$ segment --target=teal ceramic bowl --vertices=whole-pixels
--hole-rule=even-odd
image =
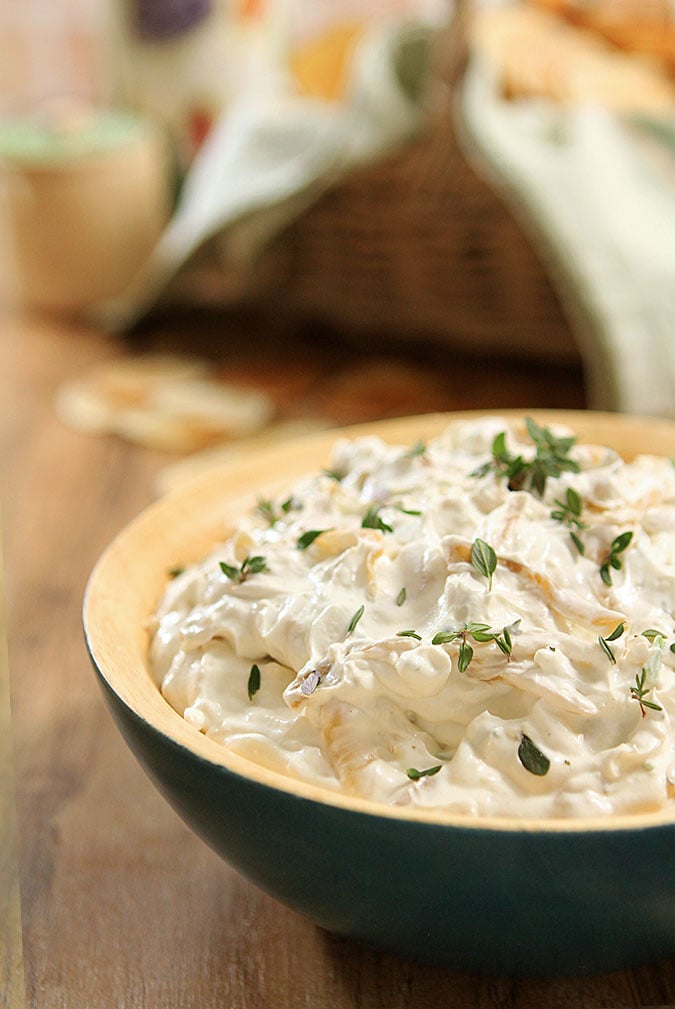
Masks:
[[[615,970],[675,955],[675,811],[601,821],[478,820],[425,811],[412,812],[325,792],[255,765],[190,727],[164,700],[148,671],[146,624],[173,566],[199,559],[226,532],[228,520],[295,475],[325,464],[335,435],[322,433],[258,455],[205,476],[152,505],[118,536],[103,555],[89,580],[84,607],[85,640],[108,704],[124,738],[155,784],[190,827],[234,868],[266,892],[329,931],[404,957],[463,971],[526,976],[585,974]],[[651,450],[675,455],[675,424],[585,413],[533,413],[542,424],[562,419],[587,439],[612,444],[629,456],[646,444]],[[435,415],[353,429],[405,443],[437,433],[449,419]]]

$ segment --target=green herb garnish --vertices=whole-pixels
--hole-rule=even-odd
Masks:
[[[405,587],[402,587],[396,599],[396,605],[400,607],[405,602],[407,595],[407,591]]]
[[[622,568],[622,562],[619,556],[629,545],[633,537],[633,531],[626,531],[618,536],[613,540],[607,557],[600,567],[600,574],[603,582],[608,586],[612,586],[612,577],[611,573],[612,569],[619,570]]]
[[[510,656],[512,652],[512,641],[509,627],[504,627],[501,634],[491,629],[489,624],[468,622],[463,627],[453,631],[438,632],[432,639],[432,645],[440,645],[459,640],[458,668],[460,672],[466,671],[474,655],[474,651],[467,639],[470,637],[476,643],[494,642],[505,655]]]
[[[548,428],[539,426],[532,418],[526,417],[525,424],[529,435],[537,450],[533,459],[527,460],[521,455],[514,455],[508,451],[506,444],[506,432],[500,432],[492,442],[492,459],[474,471],[472,475],[482,477],[493,471],[499,478],[506,478],[510,490],[530,490],[543,497],[547,477],[559,477],[564,472],[579,472],[579,464],[569,457],[569,452],[576,442],[576,437],[556,437]]]
[[[411,516],[421,516],[422,514],[421,510],[414,509],[410,509],[406,508],[401,505],[395,505],[396,509],[402,513]]]
[[[252,664],[248,680],[247,689],[249,701],[251,701],[260,688],[261,684],[261,677],[260,670],[257,664]]]
[[[409,768],[405,771],[408,778],[414,781],[419,780],[420,778],[433,776],[439,772],[442,768],[441,764],[423,770],[419,770],[415,768]]]
[[[422,640],[421,636],[415,630],[411,629],[408,629],[397,632],[397,636],[414,638],[421,641]]]
[[[525,733],[521,733],[521,738],[517,753],[522,766],[531,773],[538,776],[543,776],[548,773],[550,766],[550,760],[535,744]]]
[[[291,496],[281,503],[277,508],[272,500],[260,498],[257,504],[257,510],[268,522],[271,528],[285,515],[293,508],[298,508],[299,506]]]
[[[496,633],[493,639],[502,652],[508,656],[512,655],[512,641],[509,626],[504,626],[501,637]]]
[[[405,453],[407,458],[413,458],[425,455],[427,448],[426,443],[420,439]]]
[[[474,540],[471,549],[471,563],[478,573],[484,576],[488,581],[488,590],[492,589],[492,578],[497,566],[497,556],[493,548],[482,539],[478,538]]]
[[[183,566],[175,566],[168,569],[167,575],[172,579],[175,579],[183,573],[185,569]]]
[[[352,617],[348,626],[347,633],[349,634],[353,632],[364,613],[365,605],[361,605],[357,610]]]
[[[577,491],[568,486],[564,501],[555,498],[555,503],[558,507],[551,512],[551,518],[568,527],[573,544],[582,556],[585,552],[585,547],[576,530],[583,530],[587,528],[587,524],[581,521],[580,517],[582,512],[582,501]]]
[[[247,555],[240,567],[233,566],[221,561],[219,563],[221,571],[229,578],[240,583],[244,582],[249,575],[269,571],[264,556],[251,556]]]
[[[657,711],[663,711],[662,707],[656,703],[646,699],[646,695],[651,692],[652,688],[645,686],[645,683],[647,670],[643,667],[640,674],[636,674],[635,681],[635,686],[630,687],[630,694],[631,698],[637,700],[640,706],[642,717],[646,717],[646,708]]]
[[[329,531],[328,529],[323,529],[319,530],[308,530],[299,537],[296,542],[296,548],[299,550],[305,550],[322,534]]]
[[[665,635],[660,631],[652,628],[650,628],[641,632],[641,636],[644,636],[651,644],[658,638],[665,639]]]
[[[393,532],[393,529],[390,525],[383,521],[379,514],[381,506],[375,505],[371,505],[367,511],[361,523],[362,528],[370,528],[377,529],[383,532]]]
[[[441,632],[435,635],[432,640],[432,644],[444,644],[459,640],[458,664],[458,671],[465,672],[469,665],[474,655],[474,650],[466,638],[469,636],[473,637],[475,641],[481,640],[480,636],[482,632],[489,631],[489,625],[485,624],[471,623],[467,623],[464,627],[458,630],[450,632]]]
[[[651,643],[657,642],[660,646],[665,643],[666,636],[662,631],[651,628],[643,631],[641,635],[645,637]],[[668,650],[675,654],[675,642],[671,642]]]
[[[623,621],[617,625],[617,627],[606,637],[599,636],[598,641],[610,661],[614,664],[617,662],[613,651],[608,642],[616,641],[624,632],[625,628]]]
[[[346,471],[342,471],[335,469],[323,469],[322,472],[325,476],[339,483],[346,477],[347,473]]]
[[[275,508],[274,504],[271,500],[260,498],[257,503],[257,510],[268,523],[271,527],[275,525],[279,518]]]

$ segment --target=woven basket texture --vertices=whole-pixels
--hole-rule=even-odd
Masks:
[[[276,311],[299,319],[322,322],[346,334],[408,342],[412,340],[442,341],[451,348],[498,354],[518,354],[556,361],[580,360],[571,322],[574,311],[551,278],[554,272],[543,251],[498,194],[471,168],[459,140],[456,115],[456,96],[466,58],[461,18],[456,18],[450,31],[442,36],[426,127],[416,140],[394,155],[352,175],[324,194],[286,230],[265,258],[260,273]]]

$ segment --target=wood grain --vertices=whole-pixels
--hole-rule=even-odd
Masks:
[[[9,687],[9,671],[7,655],[5,602],[1,541],[0,542],[0,1009],[23,1009],[25,1002],[23,970],[18,863],[12,751]]]
[[[117,441],[75,434],[55,419],[51,401],[59,382],[95,362],[140,346],[206,351],[218,361],[223,373],[276,389],[281,416],[314,416],[342,422],[372,419],[373,403],[339,401],[340,418],[328,412],[322,392],[339,370],[360,365],[365,353],[357,346],[345,347],[318,334],[293,334],[249,318],[184,319],[156,323],[129,342],[84,327],[8,314],[0,323],[0,481],[4,522],[16,790],[26,995],[28,1009],[185,1009],[272,1009],[410,1009],[619,1009],[675,1003],[675,962],[664,962],[637,970],[583,979],[519,980],[453,974],[390,957],[332,937],[256,890],[212,854],[177,818],[140,771],[105,710],[83,646],[80,611],[85,582],[94,561],[115,533],[152,499],[157,476],[168,459]],[[418,346],[414,366],[434,375],[432,409],[584,406],[582,378],[578,370],[551,369],[516,361],[499,364],[440,353],[425,362]],[[428,410],[422,385],[411,398],[376,407],[381,415]],[[304,359],[313,361],[303,385],[297,381]],[[386,367],[387,355],[375,350],[368,355]]]

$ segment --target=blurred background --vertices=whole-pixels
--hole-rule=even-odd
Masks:
[[[231,362],[246,342],[265,331],[306,361],[308,345],[334,377],[333,356],[375,355],[343,385],[363,389],[361,407],[333,409],[326,421],[343,422],[405,412],[500,405],[582,406],[672,416],[675,371],[671,336],[675,314],[675,37],[673,5],[666,0],[516,0],[499,3],[438,0],[70,0],[61,3],[7,1],[0,12],[0,155],[5,299],[24,313],[92,331],[125,353],[158,344]],[[378,398],[370,379],[391,392]]]

